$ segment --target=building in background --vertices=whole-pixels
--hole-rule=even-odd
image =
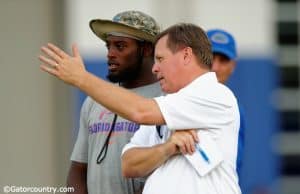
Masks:
[[[281,160],[281,171],[280,186],[283,193],[299,193],[300,189],[300,129],[300,70],[299,71],[300,63],[300,51],[299,47],[300,41],[300,0],[277,0],[273,2],[276,4],[276,19],[274,25],[276,38],[275,40],[277,49],[280,74],[280,86],[277,92],[278,101],[276,105],[280,114],[281,121],[280,130],[278,137],[279,142],[277,147]]]

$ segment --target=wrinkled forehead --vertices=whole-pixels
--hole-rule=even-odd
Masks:
[[[167,45],[167,40],[168,40],[166,36],[163,37],[156,42],[154,53],[155,59],[157,59],[163,57],[163,58],[167,56],[172,55],[172,51],[170,49]]]
[[[155,45],[155,49],[158,48],[168,47],[167,46],[168,36],[166,35],[157,40]]]

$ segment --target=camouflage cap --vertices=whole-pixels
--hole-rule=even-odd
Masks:
[[[150,42],[154,42],[156,35],[161,31],[156,21],[150,16],[142,12],[138,11],[126,11],[118,14],[111,20],[94,19],[90,21],[90,27],[95,34],[101,39],[105,41],[109,33],[118,33],[125,34]]]

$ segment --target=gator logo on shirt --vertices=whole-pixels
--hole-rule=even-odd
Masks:
[[[114,113],[111,112],[107,110],[105,110],[100,113],[98,118],[99,120],[100,121],[89,124],[88,131],[89,129],[89,134],[106,133],[110,131],[112,123],[111,122]],[[139,129],[140,125],[136,123],[125,120],[117,120],[114,130],[115,133],[133,133],[137,131]]]

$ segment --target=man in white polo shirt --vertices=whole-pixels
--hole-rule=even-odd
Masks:
[[[206,66],[202,64],[205,73],[195,79],[189,84],[177,92],[163,97],[155,98],[166,122],[167,126],[161,126],[159,130],[155,130],[156,126],[143,126],[135,134],[129,143],[123,148],[122,163],[123,174],[128,177],[132,177],[149,176],[146,182],[143,193],[146,194],[152,194],[193,193],[197,194],[202,193],[240,193],[235,167],[236,163],[237,142],[239,122],[239,114],[236,100],[230,90],[223,85],[218,83],[215,73],[208,72]],[[167,65],[174,66],[179,59],[170,57],[165,51],[165,45],[169,45],[170,51],[180,45],[180,41],[185,42],[196,42],[197,37],[192,36],[198,31],[189,26],[176,26],[170,28],[161,34],[156,45],[155,56],[157,61],[154,65],[153,70],[161,79],[161,85],[164,90],[171,93],[172,85],[163,79],[171,74],[164,74],[173,70],[167,70]],[[197,128],[199,140],[194,136],[193,131],[178,131],[174,133],[169,132],[173,129],[177,129],[192,128]],[[179,154],[179,147],[182,152],[186,153],[193,148],[195,142],[197,144],[196,151],[191,155],[185,155]],[[192,72],[186,72],[182,71],[181,76],[187,78],[189,73],[192,78]],[[196,48],[192,47],[197,54],[197,45]],[[183,39],[188,36],[190,41]],[[178,34],[179,31],[183,31],[183,34]],[[198,41],[203,41],[200,37]],[[199,42],[199,46],[204,44]]]
[[[155,63],[152,70],[160,81],[161,89],[169,95],[152,99],[148,99],[111,84],[85,71],[80,55],[75,46],[73,50],[73,56],[68,55],[57,47],[50,45],[47,52],[49,59],[44,61],[53,68],[42,65],[43,70],[79,88],[107,108],[128,119],[147,126],[140,128],[141,133],[136,133],[130,144],[125,148],[122,158],[123,175],[130,177],[149,176],[144,189],[143,194],[163,194],[186,193],[192,194],[207,193],[240,193],[235,167],[239,122],[239,113],[235,97],[229,89],[218,82],[215,73],[210,72],[212,61],[211,45],[204,31],[196,25],[184,23],[172,26],[160,34],[157,39],[155,49]],[[149,125],[163,125],[160,129]],[[195,130],[179,130],[182,129],[197,129],[197,134]],[[194,153],[183,155],[179,153]]]

